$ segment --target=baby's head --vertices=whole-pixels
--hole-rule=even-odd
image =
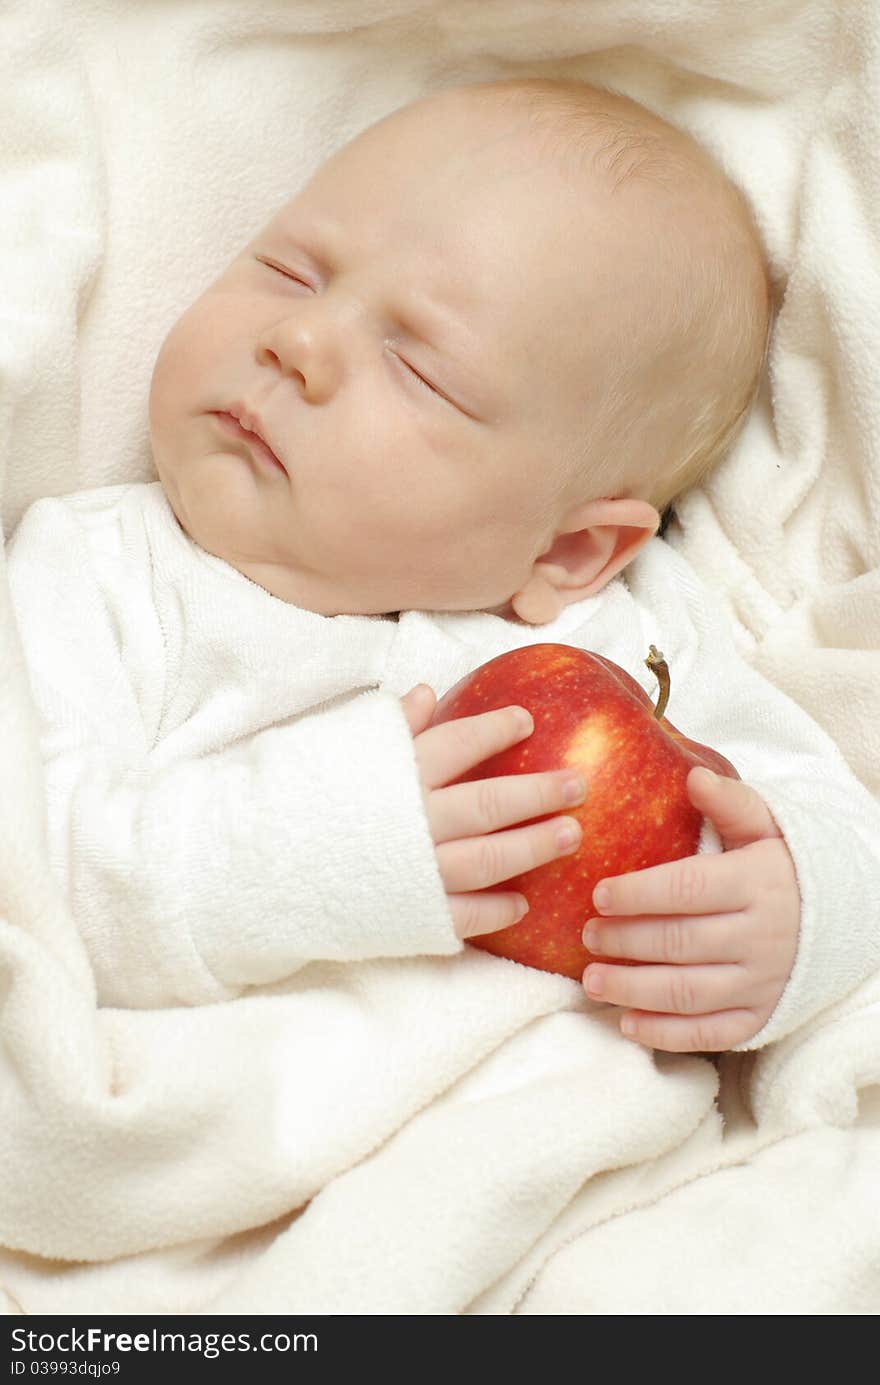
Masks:
[[[694,141],[627,98],[575,82],[514,79],[437,92],[384,118],[333,155],[173,326],[159,353],[150,392],[150,431],[158,472],[179,522],[194,541],[282,599],[324,615],[484,609],[536,623],[551,621],[565,605],[599,591],[655,533],[664,507],[730,448],[756,392],[769,330],[770,292],[759,240],[742,196]],[[264,436],[278,460],[234,428],[230,411]]]

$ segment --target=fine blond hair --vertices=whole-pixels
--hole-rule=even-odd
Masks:
[[[567,78],[523,77],[476,83],[465,89],[523,114],[546,155],[568,179],[599,175],[613,199],[651,190],[657,195],[645,255],[655,268],[652,301],[639,320],[637,350],[624,349],[613,366],[613,382],[589,420],[578,451],[582,460],[581,474],[596,495],[641,495],[662,513],[676,497],[699,484],[728,453],[741,432],[759,389],[769,349],[772,320],[772,288],[759,234],[746,197],[696,139],[617,90]]]

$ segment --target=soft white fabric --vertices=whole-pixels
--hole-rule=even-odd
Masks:
[[[652,643],[663,648],[675,683],[669,715],[689,738],[721,750],[770,807],[795,861],[803,904],[796,966],[775,1014],[744,1049],[776,1041],[849,992],[880,966],[880,811],[821,728],[736,656],[726,626],[685,560],[658,539],[600,594],[568,607],[555,622],[538,628],[483,613],[402,612],[398,620],[374,616],[324,617],[282,602],[187,539],[158,483],[103,488],[33,505],[8,546],[9,583],[42,732],[50,860],[89,952],[100,1005],[148,1007],[226,1001],[249,987],[285,980],[307,964],[459,953],[424,812],[409,730],[396,695],[423,680],[441,694],[477,665],[520,644],[555,641],[602,651],[651,687],[643,657]]]
[[[407,612],[393,618],[315,615],[280,601],[188,540],[158,484],[109,487],[33,505],[9,545],[8,576],[40,729],[46,773],[48,861],[88,953],[100,1005],[126,1008],[105,1011],[112,1089],[128,1103],[128,1158],[120,1159],[116,1105],[98,1103],[75,1139],[88,1190],[80,1190],[67,1137],[38,1143],[33,1102],[11,1099],[2,1155],[10,1197],[2,1235],[8,1244],[47,1256],[96,1259],[248,1228],[312,1202],[304,1217],[243,1275],[241,1311],[268,1311],[266,1303],[320,1312],[461,1312],[542,1243],[591,1173],[665,1158],[704,1120],[715,1126],[713,1069],[705,1060],[677,1060],[675,1082],[614,1032],[614,1013],[588,1003],[580,985],[467,949],[455,938],[424,812],[411,737],[397,696],[422,679],[441,693],[478,664],[516,645],[554,640],[602,651],[650,685],[642,660],[650,643],[660,644],[674,673],[674,724],[728,756],[776,815],[795,861],[803,902],[798,958],[779,1006],[745,1051],[800,1033],[802,1044],[831,1004],[863,1004],[862,985],[880,965],[880,811],[821,728],[738,658],[718,612],[685,560],[658,539],[611,585],[538,630],[483,613]],[[38,1054],[49,1037],[40,1008],[17,1038],[21,1057]],[[94,1225],[89,1195],[114,1180],[115,1214]],[[167,1062],[173,1042],[174,1080],[145,1073],[139,1039]],[[202,1135],[183,1161],[175,1143],[197,1118]],[[24,999],[36,979],[23,964],[16,978]],[[158,1006],[201,1005],[197,1018]],[[13,1267],[11,1292],[28,1301]],[[204,1086],[209,1044],[215,1081]]]
[[[780,308],[766,387],[750,426],[719,475],[686,502],[668,538],[724,597],[740,651],[829,730],[866,786],[880,792],[880,523],[880,259],[877,246],[880,211],[880,15],[873,0],[798,0],[779,6],[726,0],[280,0],[259,5],[224,0],[9,0],[0,16],[3,312],[0,316],[0,494],[6,535],[34,498],[152,476],[146,417],[147,387],[157,348],[173,319],[328,152],[367,124],[426,89],[510,72],[572,74],[617,86],[694,132],[747,191],[768,251]],[[64,1181],[26,1197],[20,1244],[40,1245],[44,1224],[81,1219],[72,1237],[122,1255],[107,1227],[137,1223],[129,1247],[166,1244],[102,1266],[70,1266],[9,1252],[9,1311],[32,1311],[156,1309],[222,1303],[225,1311],[296,1307],[289,1280],[271,1269],[290,1255],[309,1274],[297,1223],[263,1256],[285,1223],[237,1236],[193,1231],[224,1202],[235,1225],[237,1187],[256,1182],[265,1218],[290,1201],[289,1171],[252,1151],[246,1167],[194,1177],[201,1150],[221,1151],[239,1114],[223,1111],[223,1084],[278,1037],[263,996],[176,1012],[96,1012],[93,968],[48,873],[39,730],[5,584],[0,574],[0,957],[5,1072],[0,1090],[0,1131],[24,1102],[34,1169],[53,1146]],[[695,1103],[690,1084],[699,1060],[653,1059],[627,1048],[610,1088],[614,1101],[662,1091],[669,1117],[669,1156],[624,1167],[587,1183],[553,1233],[564,1254],[540,1239],[526,1279],[503,1275],[471,1312],[865,1312],[878,1303],[878,1210],[865,1173],[877,1161],[880,1040],[876,983],[867,983],[850,1000],[825,1013],[806,1043],[797,1032],[759,1053],[725,1058],[720,1125],[708,1080]],[[395,1176],[390,1144],[360,1167],[365,1204]],[[159,1185],[135,1208],[122,1195],[153,1150]],[[195,1208],[162,1201],[174,1166],[191,1178]],[[166,1098],[180,1121],[151,1137],[148,1112]],[[198,1077],[176,1065],[178,1032],[200,1057]],[[342,1203],[335,1203],[353,1277],[359,1264]],[[592,1065],[577,1093],[602,1095]],[[492,1266],[494,1229],[472,1284]],[[252,1096],[259,1119],[274,1078]],[[393,1306],[404,1312],[420,1279]],[[657,1132],[646,1116],[646,1149]]]

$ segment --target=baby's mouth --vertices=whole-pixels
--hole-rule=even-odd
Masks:
[[[214,411],[213,415],[221,427],[226,431],[246,443],[254,456],[276,470],[280,470],[286,475],[286,468],[270,447],[256,434],[244,428],[232,415],[227,412]]]

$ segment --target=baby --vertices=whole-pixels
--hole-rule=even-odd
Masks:
[[[707,1052],[758,1046],[780,1037],[844,994],[877,964],[869,901],[880,897],[876,810],[826,735],[738,659],[710,597],[657,531],[676,494],[697,483],[735,438],[758,388],[770,327],[770,294],[759,242],[743,198],[695,142],[625,97],[580,83],[534,79],[485,83],[435,93],[378,122],[331,157],[174,324],[158,355],[150,391],[150,433],[160,485],[113,487],[32,506],[10,548],[10,579],[45,733],[50,839],[107,1004],[201,1003],[281,981],[309,962],[460,955],[464,938],[508,926],[524,913],[522,896],[485,889],[577,848],[579,827],[565,812],[591,790],[570,768],[453,786],[462,772],[531,733],[528,710],[513,707],[427,729],[437,695],[487,658],[523,643],[555,639],[606,653],[636,676],[651,641],[673,662],[675,724],[729,756],[744,777],[736,783],[695,768],[687,781],[692,802],[714,825],[726,850],[603,881],[584,905],[585,942],[610,960],[585,969],[586,995],[619,1008],[623,1033],[654,1049]]]

